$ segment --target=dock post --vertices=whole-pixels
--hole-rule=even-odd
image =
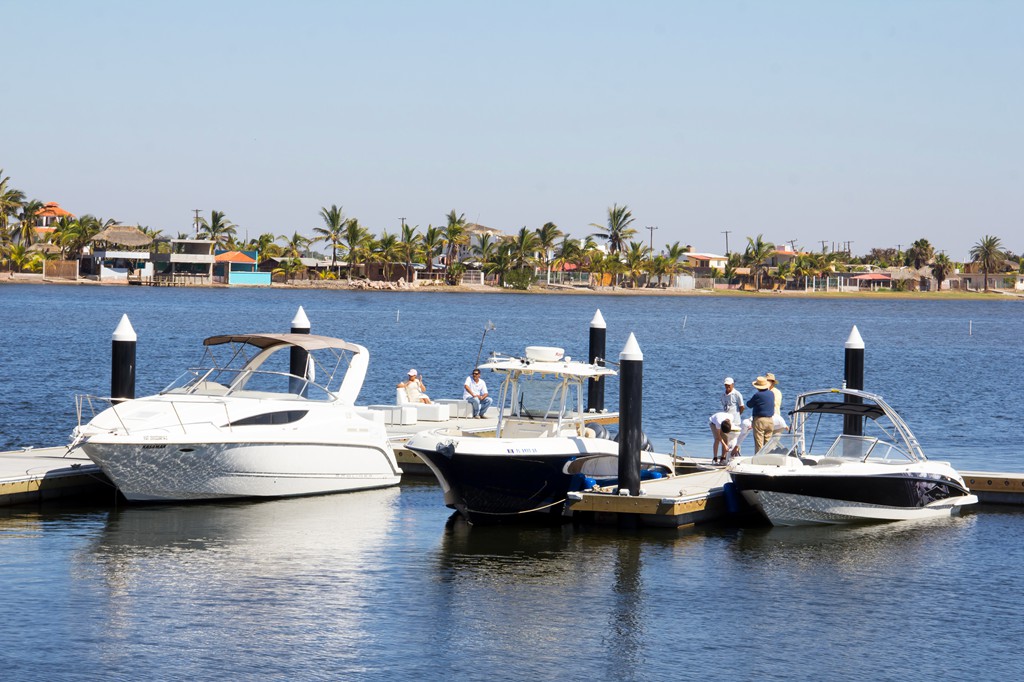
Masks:
[[[865,344],[855,324],[845,344],[845,360],[844,379],[846,388],[864,390],[864,358]],[[844,415],[844,421],[843,434],[859,436],[863,434],[863,417],[851,415]],[[859,404],[863,402],[861,398],[856,396],[844,395],[844,403]]]
[[[111,373],[111,387],[110,392],[111,402],[115,404],[135,398],[135,380],[137,335],[129,320],[128,315],[124,313],[112,336]]]
[[[618,465],[619,493],[623,494],[627,489],[632,496],[638,496],[640,491],[640,452],[642,444],[642,397],[643,355],[633,333],[630,333],[627,342],[619,356],[620,364],[620,383],[618,449]]]
[[[290,380],[290,393],[305,395],[306,389],[305,382],[296,377],[307,377],[308,352],[304,349],[292,346],[290,350],[290,358],[289,373],[294,376]],[[299,306],[297,313],[291,322],[291,334],[310,334],[311,326],[302,306]]]
[[[600,310],[598,309],[590,323],[589,336],[589,362],[593,364],[598,362],[603,367],[606,350],[606,324]],[[604,390],[605,382],[602,377],[588,379],[587,412],[604,412]]]

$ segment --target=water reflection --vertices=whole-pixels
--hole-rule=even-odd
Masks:
[[[363,622],[372,617],[374,576],[387,564],[382,557],[396,512],[400,489],[262,502],[133,507],[112,511],[104,531],[74,558],[80,580],[106,586],[104,630],[99,639],[113,644],[105,649],[106,665],[128,665],[132,648],[157,640],[190,650],[198,667],[209,671],[219,651],[230,650],[244,654],[239,657],[253,665],[323,640],[342,648],[338,658],[345,659],[345,651],[355,651],[369,636]]]

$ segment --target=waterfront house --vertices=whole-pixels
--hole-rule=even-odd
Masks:
[[[709,253],[691,252],[687,252],[684,256],[686,266],[694,270],[695,274],[709,274],[712,269],[716,269],[724,271],[728,262],[728,257]]]
[[[154,248],[151,252],[151,260],[154,265],[154,280],[180,284],[213,284],[214,253],[216,245],[215,241],[200,239],[161,239],[154,242]]]
[[[214,281],[230,285],[265,286],[271,286],[271,274],[267,272],[260,272],[257,267],[258,252],[254,250],[248,251],[232,251],[217,249],[215,254]]]
[[[74,215],[61,207],[57,202],[45,202],[42,207],[35,215],[35,231],[37,240],[46,242],[55,231],[57,221],[62,217],[74,218]]]
[[[83,274],[92,276],[101,281],[115,281],[126,282],[131,277],[152,277],[154,273],[149,247],[154,240],[137,226],[109,225],[91,238],[92,252],[82,262]]]

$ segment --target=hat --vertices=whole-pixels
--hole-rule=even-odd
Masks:
[[[733,385],[734,381],[732,377],[726,377],[724,381],[725,386],[726,385]]]
[[[408,373],[409,376],[414,376],[414,377],[418,375],[418,373],[416,369],[410,369]]]
[[[774,374],[770,372],[765,375],[766,380],[774,384],[778,382]]]
[[[764,390],[770,388],[770,384],[767,379],[763,376],[758,376],[756,380],[752,383],[753,387],[759,390]]]

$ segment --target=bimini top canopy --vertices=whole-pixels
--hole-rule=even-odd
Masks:
[[[204,346],[214,346],[229,343],[239,343],[251,345],[264,350],[278,345],[291,345],[310,351],[332,348],[347,350],[356,353],[365,352],[365,348],[359,345],[347,342],[337,338],[315,335],[286,333],[284,334],[254,334],[220,335],[210,337],[204,340]]]
[[[488,369],[498,372],[512,374],[533,374],[554,375],[565,377],[595,378],[616,375],[615,370],[595,364],[590,364],[572,360],[544,361],[532,360],[528,358],[494,357],[490,361],[480,364],[479,369]]]
[[[808,413],[825,414],[846,415],[866,417],[876,420],[885,414],[882,408],[875,404],[852,403],[829,401],[816,401],[807,403],[791,413]]]

